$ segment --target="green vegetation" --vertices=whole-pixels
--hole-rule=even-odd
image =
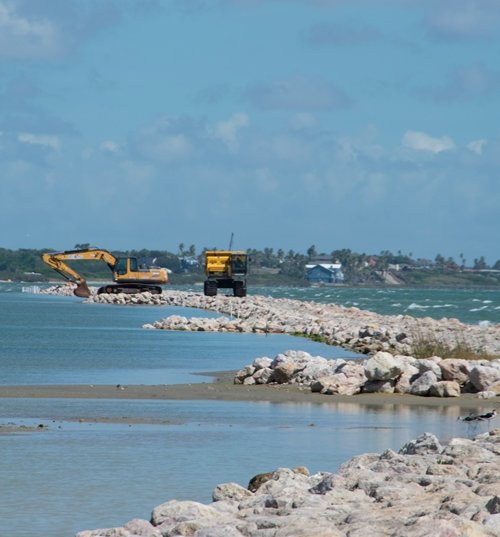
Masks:
[[[491,288],[500,286],[500,259],[489,268],[483,256],[473,260],[472,266],[468,266],[462,253],[458,264],[451,258],[446,259],[438,253],[434,260],[412,258],[412,254],[392,253],[386,250],[376,254],[357,253],[347,249],[334,250],[329,253],[318,253],[314,245],[307,249],[306,254],[290,250],[286,252],[281,249],[266,248],[262,250],[248,249],[250,260],[249,286],[307,286],[305,264],[332,263],[341,262],[345,286],[386,286],[391,280],[408,287],[441,287],[446,286]],[[177,284],[190,284],[203,282],[203,252],[197,253],[194,245],[187,247],[181,242],[176,253],[162,250],[146,250],[112,251],[116,255],[136,256],[140,263],[166,267],[171,270],[171,282]],[[42,262],[41,254],[52,249],[26,249],[12,250],[0,248],[0,279],[18,281],[43,281],[59,279],[58,275]],[[77,262],[71,265],[89,280],[110,280],[110,271],[103,262]],[[76,244],[74,248],[86,248],[89,244]]]
[[[298,332],[294,332],[290,335],[297,337],[304,338],[306,338],[314,342],[327,344],[331,346],[331,342],[328,339],[324,337],[319,335],[309,334]]]
[[[458,337],[451,344],[447,344],[441,341],[433,334],[425,334],[420,331],[416,331],[412,336],[413,343],[412,348],[412,355],[416,358],[429,358],[433,356],[438,356],[442,358],[450,358],[472,360],[493,360],[499,357],[488,354],[483,348],[476,349],[472,347],[462,338]]]

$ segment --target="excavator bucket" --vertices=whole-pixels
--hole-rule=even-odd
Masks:
[[[86,282],[80,282],[74,290],[73,293],[78,297],[86,298],[90,297],[91,293],[91,292]]]

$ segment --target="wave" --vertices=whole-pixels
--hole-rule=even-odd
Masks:
[[[429,308],[429,306],[424,306],[419,304],[413,303],[406,308],[407,309],[411,310],[414,309],[420,309],[424,310]]]
[[[483,306],[479,308],[475,308],[468,310],[471,312],[475,312],[482,311],[488,308],[488,306]]]

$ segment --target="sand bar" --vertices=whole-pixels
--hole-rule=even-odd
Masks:
[[[451,406],[466,409],[481,409],[499,406],[496,400],[479,399],[472,394],[467,394],[454,398],[422,397],[405,394],[366,393],[352,396],[346,395],[324,395],[311,392],[309,388],[303,388],[292,385],[236,385],[232,383],[232,373],[228,372],[219,376],[215,382],[168,385],[65,385],[44,385],[0,386],[0,398],[40,398],[138,400],[177,400],[181,401],[194,400],[256,402],[287,403],[304,403],[327,404],[346,403],[375,406],[414,406],[442,408]]]

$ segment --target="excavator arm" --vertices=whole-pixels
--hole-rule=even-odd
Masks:
[[[116,264],[117,258],[112,254],[106,250],[91,248],[88,249],[63,251],[64,252],[44,253],[41,259],[50,267],[56,271],[69,281],[78,284],[73,293],[77,296],[87,298],[91,293],[86,281],[80,274],[67,263],[67,261],[90,260],[101,260],[106,262],[111,270],[113,271]]]

